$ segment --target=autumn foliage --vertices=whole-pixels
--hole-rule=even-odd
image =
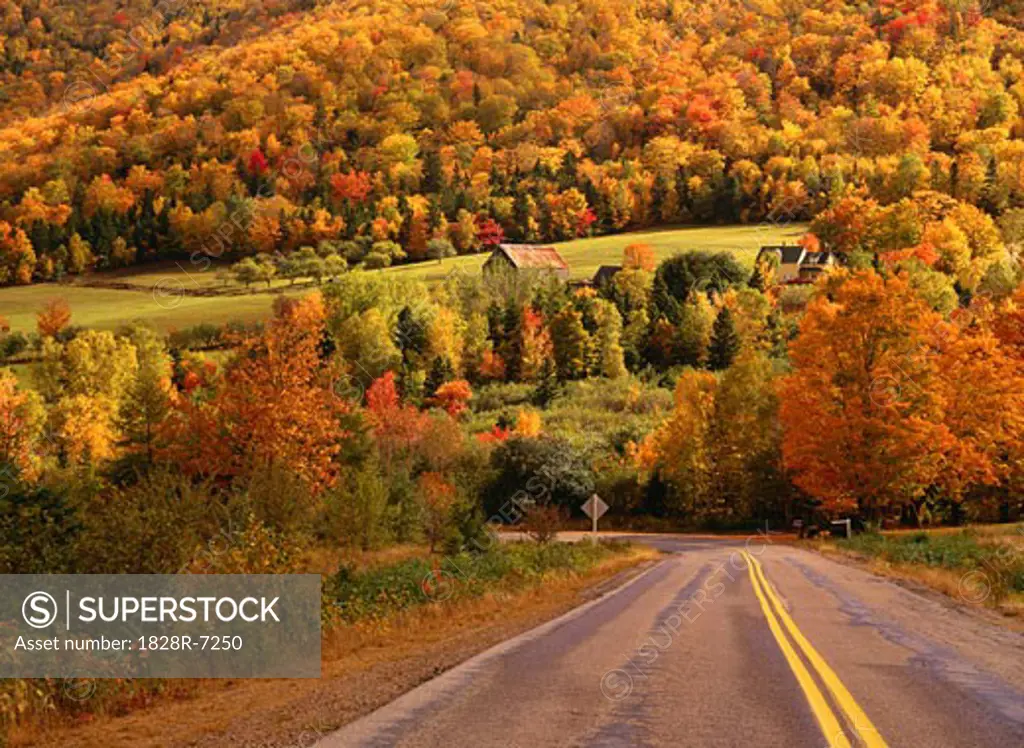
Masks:
[[[464,380],[457,380],[441,384],[431,401],[432,404],[443,409],[451,416],[458,416],[467,410],[468,403],[472,396],[472,390],[468,382]]]
[[[257,470],[280,465],[303,479],[314,494],[333,484],[339,467],[334,460],[347,436],[340,419],[351,407],[334,389],[336,371],[319,357],[319,345],[325,324],[325,311],[321,297],[317,293],[299,301],[281,303],[263,335],[241,339],[236,356],[219,378],[208,387],[180,397],[163,430],[164,457],[192,475],[212,477],[231,477],[251,475]]]
[[[656,264],[656,260],[653,248],[649,245],[645,244],[638,244],[634,243],[626,246],[624,250],[623,263],[623,267],[629,269],[638,269],[648,271],[654,271]]]
[[[382,263],[371,244],[394,241],[405,254],[395,262],[425,260],[428,241],[449,242],[463,255],[503,242],[550,242],[668,224],[789,223],[832,212],[836,230],[816,232],[825,248],[853,249],[859,235],[891,232],[889,251],[931,244],[973,289],[980,247],[972,247],[967,268],[959,234],[949,226],[933,226],[929,236],[898,231],[843,202],[861,200],[883,209],[928,190],[995,216],[1024,204],[1020,65],[1022,38],[1018,0],[988,3],[983,14],[969,3],[788,3],[783,13],[730,2],[710,13],[670,0],[615,6],[573,2],[553,21],[549,2],[519,0],[513,11],[490,0],[454,8],[369,0],[364,14],[345,4],[243,0],[153,14],[143,4],[92,0],[73,4],[35,3],[5,16],[0,119],[0,284],[25,284],[106,267],[182,258],[184,249],[289,255],[321,241],[344,243],[348,263]]]
[[[35,475],[38,464],[39,451],[37,442],[41,435],[44,415],[41,404],[32,392],[19,391],[14,375],[3,369],[0,373],[0,465],[14,466],[23,476],[30,478]]]
[[[55,337],[70,324],[72,313],[69,305],[65,299],[55,298],[48,301],[44,307],[37,313],[37,328],[40,335],[44,337]]]
[[[781,384],[784,460],[797,485],[812,496],[820,497],[831,511],[859,511],[871,518],[892,507],[917,507],[929,496],[939,494],[958,500],[974,485],[994,484],[1008,472],[1007,452],[1018,451],[1024,431],[1024,372],[986,325],[956,325],[929,309],[902,276],[884,278],[870,271],[852,275],[829,296],[820,296],[811,303],[789,352],[794,371]]]

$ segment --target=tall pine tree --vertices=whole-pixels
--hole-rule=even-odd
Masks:
[[[713,327],[708,359],[709,368],[716,371],[727,369],[732,363],[740,348],[740,340],[735,328],[731,312],[727,306],[723,306],[717,316]]]

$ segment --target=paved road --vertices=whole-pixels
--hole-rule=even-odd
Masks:
[[[1024,747],[1024,638],[932,597],[915,594],[882,579],[795,548],[768,544],[763,538],[735,541],[665,538],[654,543],[673,554],[621,588],[557,620],[484,653],[323,740],[320,748],[367,746],[463,747],[504,746],[765,746],[938,748],[960,746]]]

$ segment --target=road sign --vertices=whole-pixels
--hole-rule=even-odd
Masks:
[[[609,507],[597,494],[593,494],[581,507],[583,512],[592,519],[592,532],[596,533],[598,520],[602,516],[608,511]]]

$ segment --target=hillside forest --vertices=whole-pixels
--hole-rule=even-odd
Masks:
[[[307,248],[354,266],[377,267],[487,249],[501,241],[547,242],[671,223],[747,223],[810,220],[829,210],[839,227],[817,234],[825,249],[908,254],[928,245],[965,290],[972,290],[1001,254],[991,221],[1024,206],[1024,42],[1020,4],[1011,0],[850,3],[833,0],[633,0],[628,2],[488,0],[473,3],[376,0],[322,4],[309,0],[219,0],[207,3],[94,2],[69,4],[34,0],[3,0],[0,17],[0,284],[25,284],[155,261],[286,256]]]

